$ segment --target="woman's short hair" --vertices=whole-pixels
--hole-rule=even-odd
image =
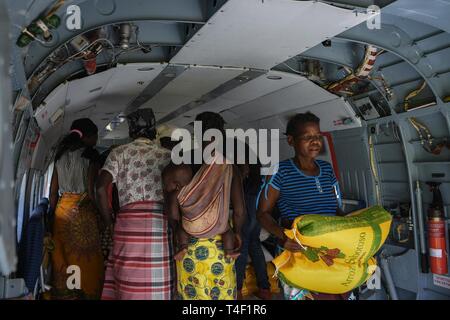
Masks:
[[[201,121],[202,123],[202,128],[203,132],[204,132],[209,129],[216,129],[221,131],[225,130],[224,129],[225,122],[223,118],[220,114],[214,112],[210,112],[206,111],[208,112],[204,112],[197,115],[195,120],[197,121]]]
[[[299,113],[291,117],[288,122],[286,129],[286,133],[284,134],[294,136],[298,133],[299,129],[298,128],[303,125],[307,123],[314,123],[319,124],[321,119],[317,117],[317,116],[310,112],[305,112],[307,113]]]

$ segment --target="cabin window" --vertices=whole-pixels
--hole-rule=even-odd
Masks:
[[[32,177],[32,180],[30,197],[29,206],[30,204],[29,211],[30,213],[33,212],[33,211],[36,206],[36,200],[37,196],[36,191],[37,182],[36,184],[37,176],[35,172]]]
[[[40,171],[34,171],[31,187],[30,210],[30,214],[36,208],[39,203],[41,199],[42,194],[41,193],[41,180],[42,176]]]
[[[49,198],[51,180],[54,168],[54,162],[52,162],[48,167],[47,171],[46,172],[43,177],[43,192],[41,196],[42,197]]]
[[[25,210],[26,206],[25,205],[26,197],[27,175],[26,171],[22,177],[22,179],[19,192],[18,204],[17,225],[17,242],[21,242],[20,241],[22,234],[23,223],[25,214]]]

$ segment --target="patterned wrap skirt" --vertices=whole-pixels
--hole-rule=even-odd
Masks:
[[[97,223],[97,213],[95,208],[88,198],[86,194],[64,193],[60,198],[56,207],[55,214],[52,239],[54,248],[51,252],[52,274],[52,282],[51,299],[100,299],[103,282],[104,272],[103,254],[102,255],[99,231]],[[76,207],[78,211],[71,210]]]
[[[224,257],[223,244],[219,235],[211,239],[203,239],[191,238],[187,252],[182,261],[177,261],[178,293],[180,299],[187,300],[235,300],[237,295],[236,284],[235,260]]]
[[[122,207],[117,215],[113,235],[113,247],[108,259],[102,298],[104,300],[171,300],[173,292],[173,266],[167,217],[163,213],[163,208],[161,202],[147,201],[129,203]]]

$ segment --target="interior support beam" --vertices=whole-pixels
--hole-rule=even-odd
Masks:
[[[410,38],[408,34],[396,26],[383,24],[381,28],[377,30],[371,30],[371,32],[367,32],[367,27],[363,24],[362,24],[343,33],[336,37],[337,39],[351,41],[366,44],[371,44],[394,54],[401,58],[410,64],[425,80],[435,96],[438,102],[442,102],[443,89],[443,85],[435,75],[434,71],[430,69],[431,64],[427,61],[427,57],[421,53],[419,49],[414,46],[414,40]]]
[[[199,24],[204,24],[208,18],[206,15],[206,0],[148,0],[144,1],[134,0],[123,1],[107,0],[102,1],[96,1],[94,7],[92,1],[72,1],[69,5],[77,5],[80,7],[82,19],[82,28],[79,30],[68,30],[66,27],[67,14],[65,13],[67,5],[59,9],[58,13],[62,19],[61,24],[56,30],[54,38],[52,42],[45,46],[35,41],[30,44],[25,66],[27,77],[29,77],[33,72],[57,47],[84,32],[106,25],[125,22],[144,20],[165,21]],[[23,10],[24,8],[15,8],[12,1],[10,11],[12,12]],[[20,26],[21,29],[26,26]]]
[[[232,90],[240,86],[243,82],[247,82],[252,80],[266,73],[268,71],[261,70],[257,70],[251,69],[228,81],[224,83],[215,89],[196,100],[182,106],[177,109],[156,122],[159,124],[167,122],[172,120],[187,112],[188,112],[200,106],[221,96],[227,92]]]

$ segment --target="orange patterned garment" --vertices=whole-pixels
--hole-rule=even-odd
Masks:
[[[104,265],[99,232],[96,215],[96,209],[85,194],[64,193],[59,200],[55,213],[52,239],[54,243],[54,249],[51,253],[53,275],[52,273],[52,299],[99,299],[102,291],[104,274]],[[75,281],[75,288],[67,284],[73,284],[72,278],[76,275],[73,270],[74,265],[79,272],[80,280],[78,289]],[[78,211],[71,210],[78,207]]]

